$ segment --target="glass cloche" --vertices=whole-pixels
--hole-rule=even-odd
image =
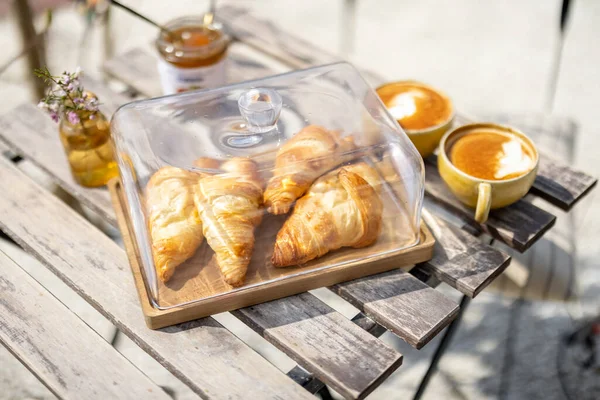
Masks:
[[[419,243],[424,184],[423,162],[416,149],[357,70],[349,63],[337,63],[207,90],[196,91],[130,103],[120,108],[113,117],[111,125],[125,198],[125,211],[151,302],[156,308],[166,309],[209,299],[217,300],[266,285],[277,285],[291,279],[303,280],[319,272],[335,271],[360,263],[381,262]],[[323,279],[322,285],[331,284],[331,280]]]

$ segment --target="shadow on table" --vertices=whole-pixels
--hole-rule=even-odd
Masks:
[[[583,400],[600,398],[600,380],[593,370],[583,370],[577,357],[571,355],[565,347],[563,338],[572,331],[573,325],[565,303],[545,302],[511,299],[499,295],[483,293],[477,300],[471,303],[465,314],[460,327],[439,366],[439,373],[434,376],[424,396],[425,399],[498,399],[565,399],[565,391],[573,399]],[[403,367],[390,377],[370,398],[379,399],[412,397],[435,349],[441,335],[420,351],[415,350],[394,336],[386,334],[383,339],[392,345],[404,355]]]

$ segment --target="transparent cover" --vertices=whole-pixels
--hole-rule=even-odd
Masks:
[[[153,306],[164,309],[255,287],[346,264],[385,258],[418,243],[424,183],[423,162],[416,149],[356,69],[348,63],[338,63],[208,90],[191,92],[126,104],[116,112],[111,123],[125,197],[130,228]]]

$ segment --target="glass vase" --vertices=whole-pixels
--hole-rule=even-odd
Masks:
[[[111,178],[118,176],[118,168],[114,157],[112,144],[110,138],[110,124],[102,113],[78,112],[80,122],[72,125],[66,118],[62,119],[59,125],[60,136],[74,179],[81,185],[87,187],[96,187],[106,185]]]

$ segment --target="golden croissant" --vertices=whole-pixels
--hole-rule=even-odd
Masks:
[[[274,175],[269,181],[264,194],[264,202],[270,213],[278,215],[287,213],[295,201],[304,194],[318,177],[343,162],[342,153],[355,148],[351,138],[340,138],[339,132],[331,131],[319,126],[311,125],[304,128],[295,136],[283,145],[277,153],[275,162]]]
[[[271,261],[275,267],[282,267],[302,264],[337,249],[350,246],[356,248],[368,246],[376,241],[381,229],[383,207],[379,192],[381,187],[378,173],[365,162],[339,168],[318,179],[304,196],[298,200],[292,213],[278,233]]]
[[[256,163],[250,159],[240,158],[234,158],[224,163],[221,167],[225,172],[221,174],[207,177],[200,180],[195,192],[195,201],[202,223],[204,235],[211,248],[215,251],[217,263],[226,282],[234,287],[243,284],[254,246],[254,228],[260,223],[261,217],[262,186],[258,176]]]
[[[148,214],[148,225],[151,238],[153,256],[158,276],[164,282],[168,281],[173,274],[176,267],[191,257],[200,245],[203,239],[201,222],[194,203],[194,188],[197,184],[200,174],[174,167],[162,167],[150,179],[146,188],[146,207]]]

